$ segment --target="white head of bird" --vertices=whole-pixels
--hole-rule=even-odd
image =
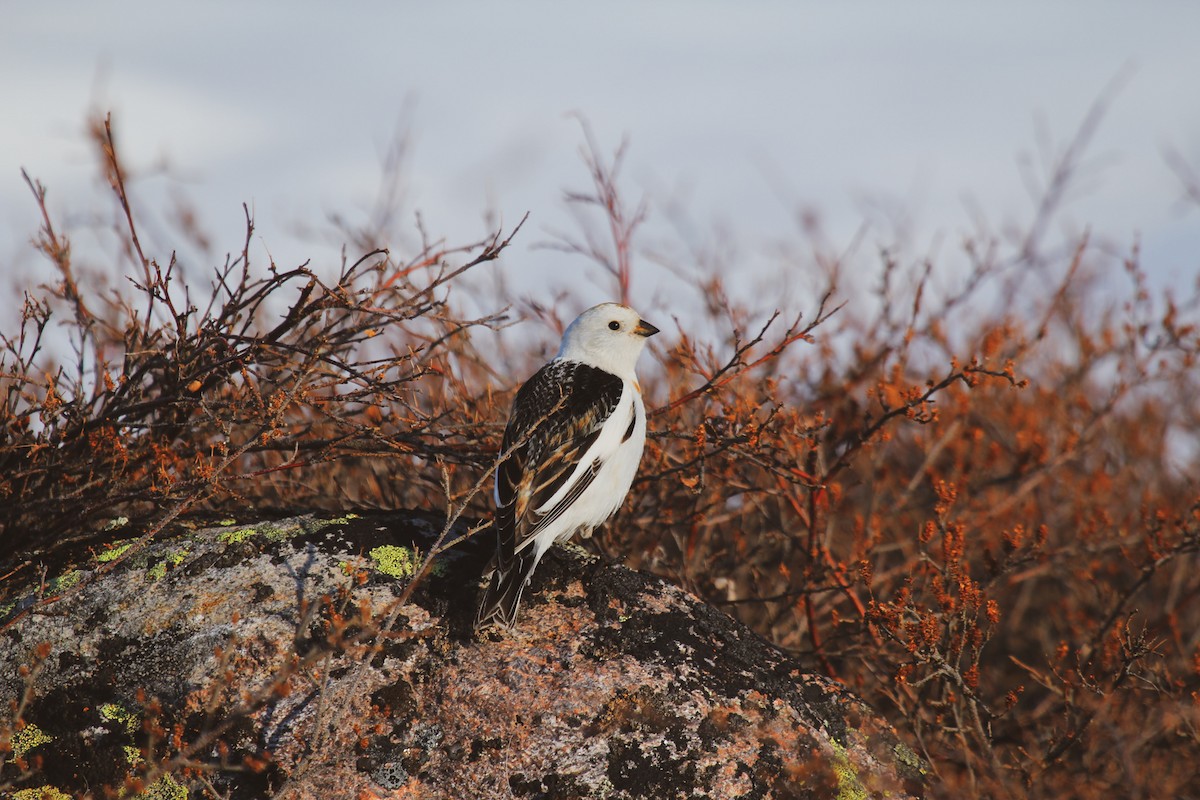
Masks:
[[[576,361],[597,367],[624,379],[635,380],[635,366],[648,338],[660,330],[643,320],[635,310],[619,303],[607,302],[595,306],[584,312],[571,323],[565,331],[557,357],[565,360]]]

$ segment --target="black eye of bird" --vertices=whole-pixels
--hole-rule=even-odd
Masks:
[[[620,323],[615,320],[610,322],[608,326],[611,330],[616,331],[620,329]]]

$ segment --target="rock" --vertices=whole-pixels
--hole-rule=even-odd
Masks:
[[[441,523],[426,513],[389,513],[328,519],[306,516],[252,525],[232,524],[168,531],[140,550],[121,553],[122,543],[75,563],[49,584],[64,597],[34,607],[35,587],[0,598],[0,699],[21,713],[5,716],[14,751],[0,773],[0,789],[30,798],[55,790],[71,796],[134,789],[153,797],[215,797],[363,798],[822,798],[911,797],[925,791],[923,765],[880,717],[832,680],[802,673],[789,657],[723,614],[660,579],[601,562],[575,548],[556,548],[542,561],[515,631],[470,632],[481,567],[491,545],[487,532],[444,554],[407,598],[414,571],[435,540]]]

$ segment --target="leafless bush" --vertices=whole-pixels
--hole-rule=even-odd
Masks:
[[[427,486],[442,487],[437,470],[413,470],[410,487],[395,486],[376,465],[347,482],[338,479],[348,469],[403,461],[483,464],[491,448],[495,415],[460,402],[465,385],[450,373],[472,368],[463,344],[470,329],[498,324],[500,313],[477,319],[459,319],[448,299],[450,288],[465,272],[500,255],[515,231],[461,248],[427,248],[399,263],[385,250],[370,250],[325,283],[308,266],[252,268],[249,245],[255,225],[247,212],[244,247],[218,269],[203,296],[177,276],[173,257],[165,266],[142,255],[137,226],[107,120],[98,141],[116,199],[128,222],[126,246],[139,268],[129,293],[120,287],[94,288],[103,276],[76,277],[69,240],[58,232],[45,209],[45,187],[27,178],[44,218],[37,245],[57,269],[57,283],[26,293],[19,331],[0,339],[0,497],[0,554],[17,572],[98,537],[108,519],[126,515],[151,532],[180,513],[231,505],[342,505],[360,502],[413,502]],[[66,333],[71,359],[60,363],[53,353]],[[63,331],[50,328],[54,315],[67,316]]]
[[[641,474],[623,513],[596,540],[600,548],[678,581],[867,697],[929,758],[943,796],[1174,796],[1189,790],[1200,762],[1197,660],[1200,656],[1200,507],[1191,462],[1182,469],[1169,455],[1195,448],[1200,430],[1196,364],[1200,353],[1200,295],[1153,297],[1136,244],[1120,257],[1086,231],[1062,244],[1050,236],[1060,204],[1078,172],[1098,110],[1065,147],[1045,147],[1033,215],[1020,229],[995,234],[983,226],[962,242],[960,278],[897,247],[880,255],[872,298],[847,293],[864,266],[834,254],[808,224],[785,260],[819,287],[801,307],[782,311],[729,291],[720,253],[687,253],[712,269],[695,281],[692,309],[642,372],[646,396],[658,399]],[[107,128],[101,142],[136,269],[133,292],[83,290],[66,241],[46,214],[38,245],[59,271],[57,284],[27,295],[21,329],[1,342],[0,533],[8,569],[27,576],[60,551],[89,543],[108,517],[129,515],[149,536],[181,511],[240,507],[422,506],[487,519],[482,493],[517,379],[537,366],[510,353],[500,376],[469,332],[497,326],[503,308],[466,320],[452,300],[465,272],[500,255],[516,230],[461,249],[421,242],[405,259],[376,248],[383,235],[369,227],[349,237],[365,254],[324,282],[309,267],[251,269],[248,245],[221,267],[202,301],[172,270],[140,255],[134,215]],[[610,159],[588,134],[584,155],[591,187],[567,198],[604,218],[560,239],[569,256],[593,259],[624,299],[648,262],[638,244],[648,207],[624,202],[619,170],[625,144]],[[73,360],[59,365],[47,354],[47,335],[53,315],[67,316]],[[557,320],[557,310],[533,297],[502,302]],[[669,319],[668,310],[638,307],[648,319]],[[696,274],[689,264],[668,264],[671,275]],[[45,190],[30,181],[41,208]]]

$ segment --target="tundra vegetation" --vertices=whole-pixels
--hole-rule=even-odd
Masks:
[[[685,211],[632,202],[621,169],[625,146],[610,154],[584,129],[585,188],[565,195],[578,226],[552,243],[590,294],[528,297],[509,290],[510,243],[539,235],[515,219],[480,241],[452,245],[402,220],[403,158],[388,158],[379,207],[360,224],[337,220],[346,255],[340,264],[276,264],[259,256],[250,212],[230,254],[207,265],[183,264],[172,247],[149,247],[139,212],[138,176],[127,173],[107,119],[95,119],[90,130],[109,198],[104,255],[76,256],[70,230],[48,210],[43,183],[26,178],[43,222],[33,241],[53,276],[19,285],[20,315],[0,342],[0,604],[21,587],[42,586],[38,610],[89,583],[54,580],[81,553],[102,554],[99,570],[130,556],[175,520],[188,515],[407,507],[439,511],[450,521],[488,519],[490,476],[514,390],[547,356],[530,342],[556,340],[564,322],[599,295],[630,301],[663,330],[641,365],[651,430],[639,476],[623,510],[588,545],[680,584],[869,701],[930,766],[937,797],[1170,797],[1194,790],[1200,756],[1200,327],[1200,286],[1153,291],[1134,235],[1067,228],[1061,210],[1079,182],[1098,110],[1063,144],[1045,147],[1029,177],[1036,196],[1024,223],[993,227],[983,219],[934,259],[876,227],[852,242],[832,244],[811,211],[769,246],[750,248],[688,221]],[[146,780],[202,781],[205,766],[190,743],[163,732],[140,754]],[[0,717],[0,790],[31,766],[22,702]],[[213,250],[186,209],[153,239],[177,237],[195,253]],[[1200,179],[1177,158],[1172,161],[1191,214],[1200,213]],[[653,215],[674,221],[675,239],[647,232]],[[412,564],[411,581],[427,579],[428,564]],[[31,644],[30,677],[46,655]],[[113,520],[129,520],[119,536],[106,528]]]

